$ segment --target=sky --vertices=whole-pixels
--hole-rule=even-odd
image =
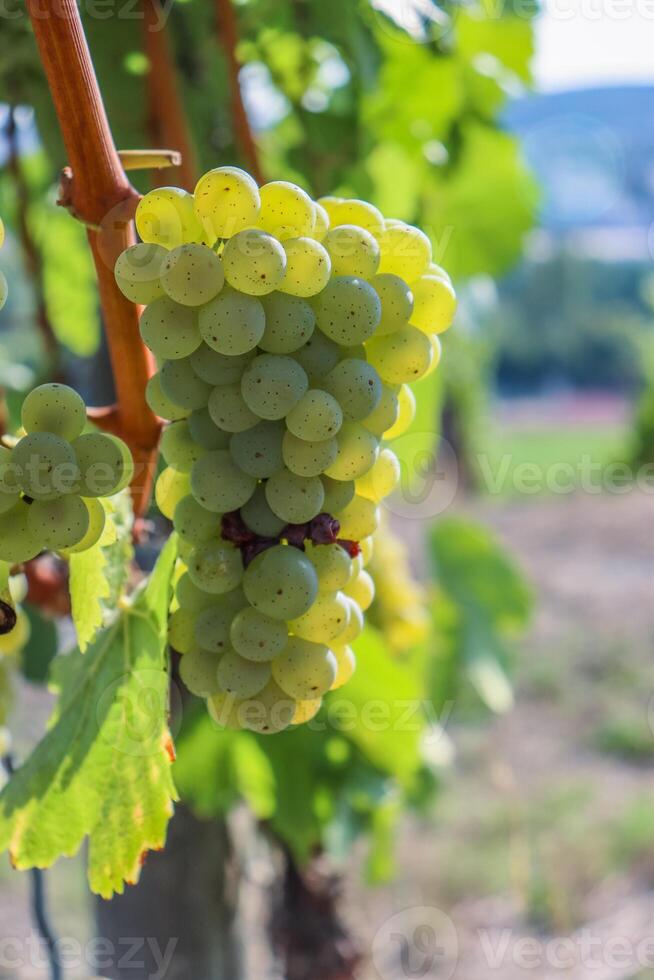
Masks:
[[[548,91],[599,85],[638,84],[654,84],[654,3],[643,0],[553,0],[550,4],[546,0],[544,11],[537,20],[537,39],[534,69],[537,88]]]

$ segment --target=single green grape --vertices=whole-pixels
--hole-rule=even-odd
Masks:
[[[264,688],[271,676],[270,664],[264,663],[259,663],[243,658],[233,650],[229,650],[221,659],[218,668],[218,678],[221,688],[224,692],[243,699],[255,696]]]
[[[252,296],[248,296],[226,286],[219,295],[199,310],[198,318],[199,328],[206,345],[219,353],[226,355],[241,355],[253,350],[262,338],[265,328],[265,317],[264,308],[260,300]]]
[[[190,413],[190,409],[186,409],[176,405],[164,394],[161,382],[160,374],[156,373],[148,381],[145,392],[146,401],[154,414],[165,420],[176,421],[187,417]]]
[[[296,703],[271,679],[263,689],[255,696],[240,702],[236,713],[240,724],[243,728],[264,735],[276,734],[288,728],[292,723],[296,713]]]
[[[171,647],[180,654],[187,654],[197,647],[194,640],[196,615],[188,610],[180,608],[170,615],[168,622],[168,641]]]
[[[21,489],[31,498],[43,500],[53,499],[70,492],[79,484],[79,471],[75,454],[70,442],[49,432],[33,432],[22,438],[12,450],[12,473]]]
[[[86,422],[86,406],[80,395],[67,385],[56,383],[48,383],[33,389],[24,399],[21,414],[21,422],[27,433],[38,432],[51,433],[70,442],[82,433]]]
[[[236,615],[231,623],[230,632],[230,640],[235,651],[246,659],[255,662],[269,662],[283,650],[287,642],[288,632],[285,624],[262,613],[248,605]]]
[[[208,697],[218,694],[221,690],[217,674],[220,657],[213,652],[197,648],[181,657],[179,668],[179,673],[182,681],[191,693],[199,697]]]
[[[294,358],[282,355],[262,354],[255,358],[244,371],[241,386],[242,393],[246,403],[253,413],[262,419],[275,420],[283,418],[303,396],[308,387],[308,379],[305,371]]]
[[[257,222],[258,226],[277,238],[283,240],[307,235],[312,232],[315,222],[313,203],[308,194],[296,185],[285,181],[274,181],[263,185],[260,190],[261,210]]]
[[[202,176],[194,189],[195,211],[204,231],[207,240],[212,246],[219,238],[229,238],[246,228],[251,227],[257,223],[261,204],[260,194],[256,183],[250,175],[237,167],[220,167],[212,170]]]
[[[25,501],[21,500],[13,508],[0,516],[0,560],[13,564],[28,561],[35,557],[44,549],[44,543],[34,533],[28,523],[30,507]]]
[[[306,548],[306,554],[316,570],[320,592],[335,592],[343,588],[349,582],[351,571],[351,559],[347,552],[338,543],[322,545],[317,545],[309,543]]]
[[[167,295],[176,302],[187,307],[198,307],[208,302],[220,293],[226,280],[222,262],[212,249],[203,244],[189,243],[179,246],[168,253],[163,264],[161,279],[162,286]]]
[[[254,296],[263,296],[278,288],[284,278],[287,263],[285,250],[276,238],[259,229],[248,229],[238,233],[227,242],[222,256],[226,278],[229,285],[243,293]]]
[[[380,400],[370,414],[363,418],[361,422],[364,427],[380,438],[395,425],[399,416],[399,399],[395,389],[382,382]]]
[[[132,456],[126,444],[116,436],[106,433],[95,432],[83,434],[73,441],[71,445],[75,455],[80,476],[80,493],[86,497],[111,496],[128,486],[134,474],[134,465]]]
[[[324,335],[319,329],[316,329],[310,339],[301,347],[293,353],[294,359],[302,366],[313,385],[316,380],[319,382],[338,362],[340,358],[340,350],[338,345]],[[319,383],[313,386],[319,387]]]
[[[314,699],[327,693],[336,679],[337,671],[337,663],[333,653],[326,645],[310,641],[304,638],[291,636],[285,649],[273,662],[272,667],[273,678],[282,690],[291,697],[298,700]]]
[[[187,356],[186,358],[174,360],[166,360],[162,365],[159,375],[162,389],[165,396],[175,404],[190,411],[206,407],[212,390],[210,385],[200,379],[193,370],[190,360]]]
[[[240,551],[228,542],[218,541],[203,544],[196,547],[191,554],[188,564],[188,573],[199,588],[217,595],[231,591],[239,585],[243,577],[243,567]]]
[[[143,242],[126,248],[119,256],[114,267],[115,279],[121,291],[131,302],[141,304],[148,304],[165,294],[160,279],[167,251],[159,245]]]
[[[197,586],[187,571],[181,577],[177,583],[175,592],[180,608],[184,609],[197,616],[203,610],[213,605],[216,600],[216,596],[201,589]]]
[[[14,508],[20,499],[20,493],[19,474],[15,469],[12,461],[13,457],[12,450],[6,447],[0,445],[0,515]],[[280,467],[282,464],[280,448]]]
[[[286,259],[286,268],[284,277],[279,286],[280,291],[293,296],[306,298],[314,296],[321,292],[328,284],[332,270],[331,260],[329,254],[322,244],[313,238],[307,237],[296,237],[283,242]]]
[[[266,499],[273,512],[286,523],[301,524],[309,521],[322,512],[324,503],[324,490],[319,476],[307,477],[299,476],[285,468],[272,475],[267,482],[265,488]]]
[[[88,532],[90,521],[89,511],[84,501],[80,496],[69,494],[53,500],[35,500],[30,507],[27,522],[28,528],[32,535],[46,547],[53,550],[68,549],[77,546]]]
[[[414,309],[414,298],[411,288],[401,277],[388,273],[384,273],[375,276],[370,280],[370,284],[376,291],[380,299],[382,312],[380,322],[376,332],[376,336],[384,336],[392,333],[404,326],[409,322]]]
[[[388,336],[375,338],[367,345],[368,360],[377,370],[382,380],[388,384],[399,384],[418,380],[428,372],[434,358],[434,351],[429,337],[415,327],[408,325]]]
[[[195,214],[193,195],[179,188],[173,187],[161,187],[152,190],[145,195],[138,204],[135,217],[136,227],[140,237],[144,243],[152,243],[162,246],[166,249],[173,249],[186,242],[201,241],[203,236],[202,228]]]
[[[326,236],[323,244],[330,256],[332,276],[354,276],[369,280],[374,276],[378,268],[380,260],[380,249],[376,240],[370,232],[354,225],[341,225],[331,230]]]
[[[350,421],[359,421],[370,415],[378,405],[382,393],[381,380],[375,368],[364,360],[352,356],[340,361],[325,377],[322,382],[323,386],[336,400],[341,405],[344,418]]]
[[[362,343],[372,337],[380,321],[381,315],[381,304],[378,294],[365,280],[355,277],[342,276],[333,278],[313,302],[317,325],[323,333],[338,344],[348,347]]]
[[[271,509],[266,498],[264,485],[258,485],[249,501],[241,507],[240,511],[242,519],[250,530],[264,538],[273,538],[278,537],[285,526],[286,522],[280,519]]]
[[[181,499],[176,505],[173,518],[174,528],[181,537],[195,545],[205,543],[213,539],[218,539],[220,532],[220,517],[206,509],[190,494]]]
[[[397,275],[409,283],[413,282],[425,273],[431,261],[432,255],[431,243],[425,234],[417,228],[400,222],[387,224],[385,230],[378,238],[381,251],[381,257],[379,272]]]
[[[320,441],[331,438],[337,434],[343,424],[343,411],[339,402],[333,395],[326,391],[319,389],[309,389],[286,416],[286,425],[289,431],[298,438],[309,441]]]
[[[192,412],[188,418],[188,427],[193,440],[204,450],[227,449],[229,445],[230,433],[222,431],[215,423],[211,417],[208,408],[201,408]]]
[[[271,476],[283,466],[282,445],[285,430],[283,422],[277,421],[261,421],[252,427],[244,431],[232,435],[229,446],[234,460],[241,470],[253,477],[260,479],[266,479]]]
[[[242,394],[240,383],[216,386],[210,396],[208,404],[209,415],[216,425],[223,430],[230,433],[243,432],[257,425],[259,418],[248,406]]]
[[[217,653],[224,653],[230,649],[230,627],[236,613],[229,603],[214,602],[214,604],[203,609],[196,618],[193,635],[196,642],[202,647]]]
[[[304,299],[279,292],[275,292],[262,299],[266,324],[264,333],[259,342],[259,347],[266,352],[276,354],[287,354],[295,351],[309,340],[315,328],[315,315],[311,306]]]
[[[187,420],[182,420],[167,425],[163,432],[160,445],[160,451],[166,463],[183,472],[190,472],[194,463],[203,455],[204,451],[196,442],[193,437]]]
[[[253,357],[252,353],[236,355],[229,355],[221,354],[209,347],[203,342],[199,348],[191,355],[190,361],[194,371],[197,376],[211,386],[236,383],[240,381],[244,369]]]
[[[324,502],[323,507],[325,512],[332,515],[345,508],[354,496],[355,492],[355,484],[353,480],[335,480],[323,474],[321,477],[324,493]]]
[[[314,698],[316,699],[301,700],[296,702],[296,709],[291,722],[293,726],[305,724],[312,720],[317,714],[322,706],[323,701],[322,698]]]
[[[318,592],[318,582],[315,569],[307,557],[296,548],[284,545],[276,545],[259,554],[250,564],[244,573],[243,584],[244,592],[251,605],[259,611],[277,620],[286,620],[302,615],[314,602]]]
[[[304,477],[317,477],[334,462],[338,452],[338,445],[335,438],[310,442],[298,438],[288,430],[284,437],[282,445],[282,452],[284,463],[291,473]]]
[[[139,328],[143,341],[159,360],[176,360],[188,357],[199,347],[202,341],[195,311],[187,306],[183,306],[168,296],[164,296],[151,302],[144,311],[140,319]]]
[[[338,452],[336,460],[325,474],[333,479],[349,481],[358,479],[373,466],[377,458],[379,450],[379,439],[359,423],[355,422],[346,422],[343,426],[337,436]]]
[[[222,514],[236,510],[249,500],[256,486],[256,479],[241,470],[233,460],[228,450],[217,450],[207,453],[195,463],[191,473],[191,485],[193,494],[200,504],[210,511]]]

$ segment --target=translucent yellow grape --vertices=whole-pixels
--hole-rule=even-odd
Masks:
[[[200,242],[204,234],[195,213],[193,195],[179,188],[173,187],[161,187],[148,192],[141,200],[137,208],[135,218],[137,230],[144,243],[151,243],[160,245],[167,249],[173,249],[186,242]]]
[[[434,355],[432,344],[427,336],[415,327],[408,325],[388,336],[374,338],[367,344],[367,354],[369,362],[375,367],[382,380],[388,384],[397,384],[416,381],[425,375],[431,366]]]
[[[354,580],[345,587],[344,592],[354,599],[364,613],[371,605],[375,595],[375,588],[373,579],[368,572],[362,570]]]
[[[440,334],[449,328],[454,318],[457,304],[456,295],[450,281],[435,276],[429,275],[421,277],[412,283],[411,287],[414,297],[414,309],[411,321],[416,327],[429,334]]]
[[[190,473],[181,473],[171,467],[167,467],[161,473],[157,480],[155,488],[155,498],[157,506],[163,515],[169,519],[173,520],[175,510],[179,502],[191,492]]]
[[[393,425],[385,432],[385,438],[390,441],[404,434],[408,429],[414,420],[416,413],[416,401],[414,393],[408,385],[404,384],[400,388],[397,396],[399,409],[397,419]]]
[[[222,167],[211,170],[200,179],[194,191],[195,212],[202,226],[207,241],[211,246],[218,238],[229,238],[241,231],[256,224],[261,204],[259,190],[256,183],[251,176],[241,169],[233,167]]]
[[[314,227],[310,236],[321,242],[329,230],[330,224],[329,215],[323,206],[314,201]]]
[[[330,690],[336,690],[342,687],[350,680],[354,673],[356,668],[356,659],[354,653],[350,647],[346,645],[344,646],[332,646],[332,651],[336,659],[337,665],[337,674]]]
[[[279,287],[282,292],[299,297],[310,297],[316,295],[323,290],[329,281],[331,273],[331,261],[328,253],[321,243],[309,237],[299,237],[285,240],[283,244],[286,255],[286,271]]]
[[[340,525],[340,535],[343,539],[358,541],[373,534],[378,527],[379,521],[376,502],[368,498],[357,494],[344,509],[335,515]]]
[[[380,453],[373,467],[369,471],[356,481],[356,491],[359,496],[364,497],[372,501],[379,502],[392,493],[398,484],[401,476],[400,463],[394,452],[388,448],[383,448]]]
[[[398,223],[386,228],[379,238],[381,253],[379,272],[397,275],[409,283],[414,281],[424,274],[430,264],[432,254],[431,243],[425,234],[417,228],[402,223]]]
[[[330,230],[322,243],[330,256],[333,275],[359,276],[365,279],[371,279],[375,274],[378,268],[380,260],[380,250],[376,239],[367,231],[354,225],[342,225]]]
[[[274,181],[263,185],[260,190],[261,208],[257,224],[261,228],[281,240],[307,236],[312,233],[315,220],[313,203],[308,194],[295,184],[284,181]]]
[[[280,242],[274,237],[259,229],[247,229],[232,237],[224,248],[223,261],[226,279],[231,286],[246,294],[260,296],[268,294],[279,287],[285,275],[287,263],[286,253]]]
[[[318,203],[324,207],[329,217],[331,228],[341,225],[355,225],[377,236],[382,234],[384,230],[384,219],[380,211],[371,204],[357,199],[344,199],[327,197],[320,199]]]

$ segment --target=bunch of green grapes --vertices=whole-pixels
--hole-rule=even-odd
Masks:
[[[386,640],[394,651],[401,654],[423,642],[428,637],[430,626],[430,617],[426,607],[427,597],[425,588],[414,576],[410,566],[408,549],[405,541],[383,520],[374,537],[374,548],[368,568],[369,572],[375,583],[375,597],[369,613],[370,619],[383,633]]]
[[[8,294],[8,283],[5,275],[0,269],[0,310],[5,306]],[[5,228],[2,220],[0,217],[0,249],[3,247],[5,239]]]
[[[170,625],[171,645],[182,654],[181,675],[191,690],[208,698],[211,712],[222,723],[270,733],[311,718],[326,692],[345,683],[355,668],[352,647],[374,596],[374,582],[365,567],[384,497],[393,491],[400,477],[399,459],[383,442],[407,430],[416,409],[410,385],[436,368],[440,357],[439,334],[451,324],[457,302],[449,278],[432,260],[430,240],[418,229],[385,217],[364,201],[327,198],[315,202],[298,186],[278,180],[260,187],[242,170],[226,167],[205,173],[192,194],[170,187],[147,193],[137,208],[136,225],[142,241],[121,254],[115,266],[116,281],[127,298],[144,305],[140,333],[159,364],[145,394],[154,412],[168,421],[161,447],[167,466],[156,485],[157,502],[179,532],[184,564]]]
[[[11,447],[0,445],[0,560],[14,564],[32,559],[44,549],[69,553],[86,551],[100,540],[105,529],[106,513],[102,498],[111,496],[128,485],[133,475],[133,462],[128,447],[117,437],[95,431],[86,431],[86,408],[83,400],[73,389],[61,384],[52,383],[38,387],[28,394],[22,406],[22,424],[25,434]]]

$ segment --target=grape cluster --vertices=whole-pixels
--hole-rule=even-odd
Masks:
[[[368,569],[375,583],[375,598],[370,610],[370,620],[382,631],[389,646],[397,653],[405,652],[425,640],[429,633],[430,617],[426,605],[427,597],[425,589],[414,577],[410,566],[408,549],[405,543],[386,522],[382,523],[374,538],[374,552]]]
[[[99,541],[105,529],[106,512],[101,499],[116,493],[129,484],[133,474],[133,462],[128,447],[117,437],[95,431],[86,431],[86,407],[81,397],[71,387],[53,383],[38,387],[28,394],[22,406],[22,425],[26,434],[11,447],[0,445],[0,560],[17,563],[33,559],[43,548],[70,553],[85,551]]]
[[[182,654],[180,673],[190,690],[208,698],[210,711],[222,724],[270,733],[313,717],[325,693],[349,680],[355,665],[351,644],[362,630],[363,614],[374,597],[374,584],[365,567],[371,555],[381,500],[395,488],[401,474],[398,459],[381,441],[404,432],[414,416],[415,401],[408,385],[435,369],[441,354],[438,334],[449,326],[457,303],[448,277],[432,260],[430,241],[419,229],[385,218],[372,204],[332,197],[314,201],[298,186],[279,180],[260,187],[242,170],[226,167],[205,173],[192,194],[170,187],[148,193],[137,206],[136,225],[142,241],[123,252],[115,266],[116,281],[127,298],[145,305],[140,333],[159,363],[146,393],[152,411],[169,421],[160,446],[167,465],[156,484],[157,503],[179,532],[183,565],[170,624],[170,644]]]

